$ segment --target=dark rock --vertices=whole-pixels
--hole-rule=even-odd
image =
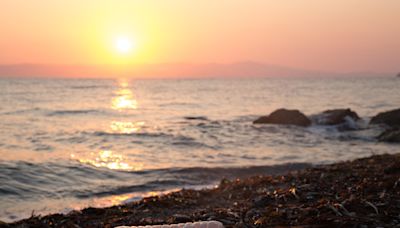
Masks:
[[[377,137],[379,141],[386,142],[395,142],[400,143],[400,128],[393,128],[385,131]]]
[[[317,124],[324,125],[336,125],[343,124],[347,122],[348,118],[355,121],[359,120],[360,118],[357,113],[353,111],[350,109],[334,109],[332,110],[327,110],[318,115],[315,116],[316,122]]]
[[[373,124],[385,124],[391,126],[400,126],[400,109],[397,109],[389,111],[379,113],[371,119],[370,123]]]
[[[311,125],[311,121],[304,114],[297,110],[278,109],[270,114],[269,116],[263,116],[252,122],[255,124],[284,124],[288,125],[307,126]]]

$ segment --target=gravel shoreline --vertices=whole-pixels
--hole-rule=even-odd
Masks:
[[[227,227],[288,227],[292,226],[303,227],[391,227],[400,226],[400,154],[392,155],[378,155],[347,162],[343,162],[330,165],[321,165],[299,171],[293,171],[284,175],[264,176],[256,176],[244,179],[229,180],[225,179],[221,181],[218,187],[212,189],[198,190],[183,190],[160,196],[151,197],[125,205],[116,206],[105,208],[89,208],[78,211],[73,211],[68,214],[55,214],[44,216],[36,216],[9,224],[0,223],[0,227],[112,227],[120,225],[139,225],[166,224],[207,220],[216,220],[221,222]]]

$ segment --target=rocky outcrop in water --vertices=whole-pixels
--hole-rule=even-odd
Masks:
[[[278,109],[267,116],[263,116],[252,122],[255,124],[277,124],[292,125],[303,126],[305,127],[311,125],[311,122],[309,118],[302,113],[300,111],[296,110]]]
[[[392,128],[387,130],[382,133],[377,137],[379,141],[386,142],[400,143],[400,128],[396,127],[398,128]]]
[[[400,126],[400,109],[397,109],[389,111],[379,113],[371,119],[370,124],[385,124],[392,127],[399,126]]]
[[[316,125],[327,125],[331,126],[336,125],[339,131],[358,130],[359,128],[357,121],[361,119],[356,112],[352,111],[352,110],[348,108],[346,109],[337,109],[327,110],[319,114],[310,117]]]
[[[350,109],[335,109],[331,110],[327,110],[318,115],[314,116],[314,118],[317,124],[322,125],[336,125],[345,123],[350,120],[355,121],[359,120],[360,118],[357,113],[353,111]]]

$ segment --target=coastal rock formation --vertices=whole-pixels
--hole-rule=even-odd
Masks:
[[[318,115],[314,116],[314,118],[317,124],[322,125],[336,125],[345,123],[349,121],[356,121],[360,119],[360,118],[357,113],[353,111],[350,109],[335,109],[331,110],[327,110]]]
[[[263,116],[252,122],[255,124],[279,124],[292,125],[303,126],[305,127],[311,125],[311,122],[309,118],[302,113],[300,111],[296,110],[278,109],[267,116]]]
[[[388,142],[393,142],[400,143],[400,128],[393,128],[385,131],[377,137],[379,141]]]
[[[371,119],[370,124],[386,124],[386,125],[394,127],[395,126],[400,126],[400,109],[396,109],[394,110],[388,111],[379,113]]]

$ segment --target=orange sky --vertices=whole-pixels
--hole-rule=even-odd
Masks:
[[[332,1],[310,0],[203,0],[199,1],[185,0],[83,0],[42,0],[38,1],[16,0],[0,0],[0,64],[17,64],[21,63],[44,64],[69,64],[82,65],[111,64],[206,63],[228,63],[246,61],[253,61],[309,69],[329,71],[383,71],[396,72],[400,70],[400,0],[338,0]],[[128,37],[134,44],[135,48],[128,54],[118,53],[114,46],[115,39],[121,36]]]

